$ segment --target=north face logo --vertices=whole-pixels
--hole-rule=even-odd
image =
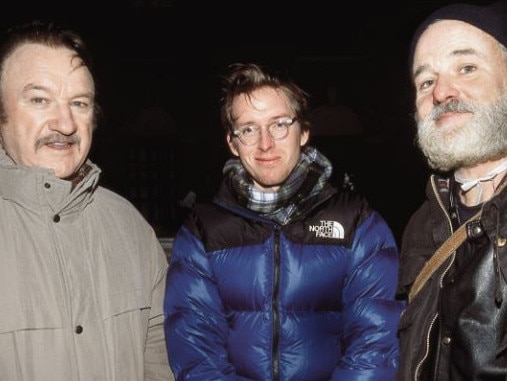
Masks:
[[[339,222],[335,221],[320,221],[320,225],[309,225],[309,232],[315,232],[317,238],[318,237],[326,238],[343,239],[344,237],[344,228]]]

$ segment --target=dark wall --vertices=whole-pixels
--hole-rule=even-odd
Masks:
[[[186,210],[181,204],[190,191],[200,200],[210,199],[219,183],[222,166],[228,155],[218,117],[220,76],[231,62],[254,61],[288,71],[310,94],[314,109],[329,101],[328,92],[330,85],[337,89],[337,101],[355,112],[365,130],[355,137],[316,135],[310,141],[332,159],[338,177],[344,172],[352,173],[358,189],[366,194],[374,207],[380,210],[399,237],[407,218],[422,201],[427,170],[413,142],[414,128],[412,121],[412,90],[408,80],[407,49],[411,34],[418,22],[432,10],[451,1],[415,1],[402,5],[391,0],[366,5],[362,2],[336,3],[327,1],[295,2],[210,2],[206,5],[180,0],[132,0],[114,4],[87,4],[17,3],[0,15],[0,22],[5,27],[19,21],[32,18],[51,19],[65,23],[80,31],[88,41],[96,57],[99,98],[104,110],[104,117],[96,133],[92,157],[103,169],[102,184],[126,196],[138,206],[163,237],[173,234]]]

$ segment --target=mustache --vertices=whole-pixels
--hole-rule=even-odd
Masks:
[[[428,117],[429,120],[436,120],[441,116],[446,113],[453,112],[472,112],[476,111],[476,107],[473,105],[463,101],[454,99],[446,103],[435,106]]]
[[[80,144],[81,140],[79,136],[74,134],[69,136],[56,133],[49,135],[45,136],[38,139],[35,144],[36,150],[43,146],[49,144],[57,143],[64,144]]]

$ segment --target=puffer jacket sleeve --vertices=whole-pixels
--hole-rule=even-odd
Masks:
[[[202,244],[184,225],[178,233],[173,244],[170,267],[167,278],[166,293],[164,302],[166,339],[170,365],[174,373],[176,380],[206,380],[240,381],[249,379],[236,376],[234,367],[228,360],[226,345],[228,327],[225,313],[212,273],[211,268]]]
[[[397,327],[403,304],[395,300],[399,265],[399,255],[395,240],[387,224],[378,213],[373,212],[358,227],[350,250],[349,275],[343,290],[343,324],[345,333],[343,343],[345,351],[337,367],[333,373],[332,380],[363,381],[385,381],[394,380],[399,360],[399,346],[397,336]]]

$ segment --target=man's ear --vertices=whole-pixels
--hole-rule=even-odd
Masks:
[[[300,142],[300,146],[302,147],[307,144],[307,143],[309,140],[310,134],[309,130],[306,130],[301,132]]]
[[[239,153],[236,146],[237,142],[229,132],[226,137],[228,145],[231,152],[234,156],[239,156]]]

